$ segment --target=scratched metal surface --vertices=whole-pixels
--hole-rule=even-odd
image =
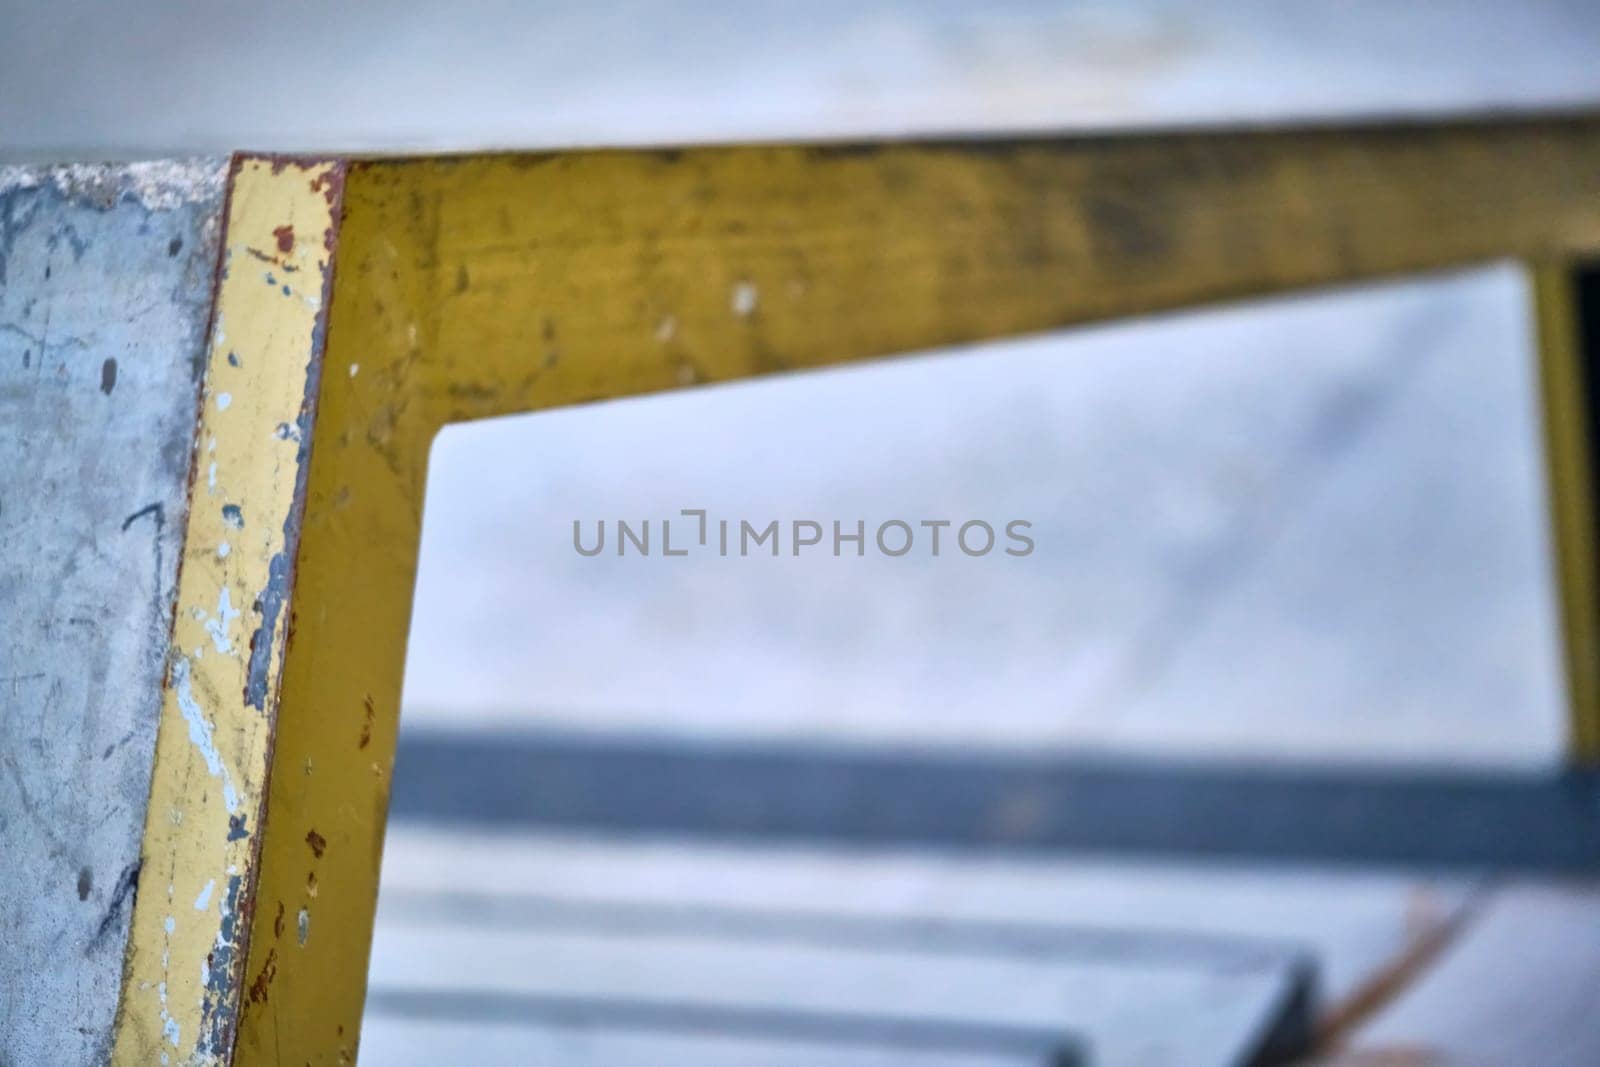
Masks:
[[[186,502],[187,481],[222,202],[225,161],[0,171],[0,858],[0,1064],[100,1063],[107,1059],[139,855]]]

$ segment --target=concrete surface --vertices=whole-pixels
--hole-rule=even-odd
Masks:
[[[0,168],[0,681],[0,1064],[96,1063],[107,1058],[139,861],[187,497],[187,487],[220,218],[224,161],[171,166],[40,171]]]

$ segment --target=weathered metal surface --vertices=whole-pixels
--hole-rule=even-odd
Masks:
[[[0,1064],[103,1063],[109,1050],[139,861],[164,656],[171,619],[201,364],[216,258],[226,162],[0,170]]]
[[[94,919],[126,914],[135,884],[113,1057],[120,1063],[340,1062],[356,1055],[429,444],[446,422],[810,367],[1270,291],[1493,258],[1566,256],[1600,249],[1600,119],[1448,124],[1444,126],[852,146],[785,146],[343,163],[236,160],[197,429],[192,408],[203,297],[190,309],[182,386],[162,393],[184,419],[158,465],[178,510],[191,430],[193,476],[139,867],[128,847],[112,880],[82,872],[59,828],[106,815],[102,777],[82,777],[84,800],[54,794],[46,811],[23,773],[5,765],[23,814],[36,838],[8,889],[17,898],[67,855],[75,898],[113,891]],[[38,609],[47,618],[31,654],[58,655],[80,619],[139,588],[135,576],[76,601],[62,594],[101,546],[67,525],[39,526],[6,555],[38,573],[37,551],[64,553]],[[91,374],[86,404],[115,396],[122,373],[104,354],[86,372],[55,313],[37,330],[41,353],[58,352],[60,387]],[[95,477],[97,497],[135,482],[73,460],[30,407],[14,450],[40,449],[62,478]],[[7,711],[3,755],[18,762],[56,728],[57,705],[21,698],[32,719]],[[92,712],[103,684],[134,700],[155,690],[162,624],[145,630],[147,688],[107,673],[70,676]],[[51,767],[78,772],[123,735],[104,737],[79,714]],[[92,262],[92,245],[66,231],[33,239],[34,255]],[[7,288],[7,322],[28,339],[41,309]],[[18,497],[47,503],[53,482],[17,462]],[[118,538],[159,514],[140,503],[116,512]],[[126,828],[136,824],[144,774],[120,787]],[[151,576],[147,616],[162,615],[161,579]],[[94,290],[94,312],[112,318],[119,303]],[[159,278],[131,253],[109,262]],[[7,247],[33,232],[6,219]],[[106,1035],[89,1027],[84,1048],[98,1054]],[[0,525],[17,522],[10,498],[0,498]],[[27,667],[6,675],[20,693]]]
[[[411,376],[445,421],[468,419],[821,366],[1311,286],[1514,257],[1600,251],[1600,118],[1262,131],[1195,132],[1075,138],[584,152],[384,161],[355,166],[351,209],[383,214],[382,238],[411,305],[380,310],[411,331],[397,340],[420,354]]]
[[[267,801],[268,821],[259,844],[257,884],[235,1055],[239,1063],[347,1063],[356,1056],[384,826],[417,548],[427,449],[434,426],[417,394],[422,306],[407,232],[394,235],[405,251],[392,244],[369,211],[352,212],[348,177],[316,415],[315,438],[288,611],[291,624],[283,666]],[[363,255],[352,262],[346,254],[355,220]]]
[[[245,994],[244,959],[281,663],[291,623],[287,603],[294,565],[322,349],[322,311],[329,279],[342,172],[338,165],[243,158],[234,164],[194,457],[194,475],[170,659],[163,689],[143,853],[116,1038],[115,1062],[128,1064],[225,1062],[230,1058],[239,1003]]]
[[[428,451],[439,427],[457,421],[825,365],[1261,293],[1506,257],[1534,257],[1600,250],[1600,119],[1578,117],[1537,121],[980,142],[794,146],[490,156],[353,163],[348,173],[309,479],[289,609],[296,635],[284,661],[270,777],[236,1054],[239,1062],[337,1062],[356,1053],[394,747]]]

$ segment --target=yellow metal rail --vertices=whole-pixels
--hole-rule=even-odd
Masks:
[[[430,443],[445,423],[821,366],[1264,293],[1509,257],[1557,266],[1600,251],[1600,118],[1584,116],[1426,125],[913,143],[800,145],[311,162],[240,157],[234,168],[175,638],[118,1029],[117,1062],[345,1063],[356,1056]],[[1541,286],[1569,666],[1580,750],[1595,755],[1593,507],[1569,371],[1578,351],[1558,286]],[[223,909],[193,907],[211,892],[228,894]]]
[[[1569,714],[1569,752],[1575,763],[1600,764],[1600,553],[1600,527],[1596,526],[1594,449],[1599,442],[1594,374],[1600,369],[1600,322],[1593,321],[1600,308],[1585,308],[1582,293],[1586,281],[1600,296],[1600,274],[1569,262],[1539,263],[1531,267],[1538,332],[1539,363],[1549,499]]]

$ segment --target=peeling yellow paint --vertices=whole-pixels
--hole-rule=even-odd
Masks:
[[[311,416],[306,404],[320,364],[320,324],[342,168],[330,163],[303,164],[247,158],[235,162],[198,433],[196,469],[206,469],[204,490],[192,493],[140,871],[118,1015],[114,1062],[124,1064],[227,1062],[230,1055],[239,994],[248,902],[263,804],[287,614],[286,602],[298,520],[297,484],[304,459],[298,441],[277,431]]]

